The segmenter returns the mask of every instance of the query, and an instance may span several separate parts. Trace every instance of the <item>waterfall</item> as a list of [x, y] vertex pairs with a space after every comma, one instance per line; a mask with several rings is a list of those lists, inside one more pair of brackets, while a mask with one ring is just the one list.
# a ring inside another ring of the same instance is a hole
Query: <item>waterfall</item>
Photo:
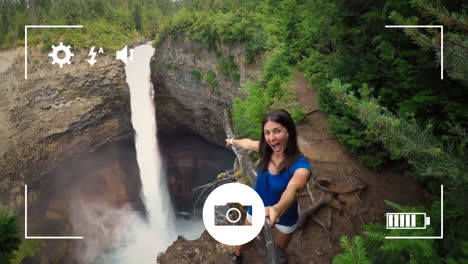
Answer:
[[172, 226], [174, 215], [171, 207], [165, 179], [162, 174], [162, 163], [156, 139], [156, 123], [155, 110], [153, 98], [153, 88], [150, 79], [150, 73], [149, 62], [152, 57], [147, 54], [154, 54], [154, 49], [149, 45], [143, 45], [138, 47], [134, 51], [135, 57], [135, 61], [126, 66], [127, 80], [130, 87], [132, 120], [132, 124], [136, 132], [135, 141], [137, 160], [140, 170], [140, 176], [142, 183], [142, 197], [148, 213], [148, 223], [156, 228], [158, 231], [162, 229], [173, 230]]
[[175, 217], [171, 204], [163, 171], [161, 158], [157, 143], [155, 109], [153, 101], [153, 89], [150, 79], [150, 69], [149, 64], [154, 51], [151, 45], [142, 45], [134, 48], [134, 61], [129, 63], [125, 68], [128, 83], [130, 88], [131, 108], [131, 119], [135, 134], [135, 141], [136, 153], [142, 185], [142, 191], [141, 196], [147, 211], [147, 219], [143, 219], [140, 215], [136, 216], [131, 226], [127, 233], [124, 243], [111, 254], [106, 257], [104, 263], [156, 263], [156, 259], [159, 252], [163, 252], [177, 237], [175, 229]]
[[182, 235], [187, 239], [195, 239], [199, 237], [204, 229], [201, 219], [184, 220], [176, 217], [171, 205], [160, 154], [158, 147], [156, 133], [156, 122], [154, 102], [153, 98], [154, 94], [152, 84], [150, 80], [150, 69], [149, 64], [154, 51], [151, 45], [142, 45], [134, 48], [134, 61], [129, 63], [125, 68], [127, 80], [130, 88], [131, 108], [131, 121], [136, 133], [135, 138], [136, 153], [142, 185], [141, 197], [147, 210], [147, 218], [143, 219], [138, 213], [132, 216], [133, 221], [127, 230], [121, 230], [125, 235], [120, 245], [103, 256], [97, 263], [107, 264], [122, 263], [156, 263], [158, 253], [164, 251], [176, 240], [178, 235]]
[[[153, 96], [153, 88], [150, 79], [150, 69], [149, 64], [154, 51], [151, 45], [142, 45], [134, 49], [134, 61], [128, 64], [125, 69], [130, 90], [131, 104], [131, 120], [136, 133], [135, 137], [135, 141], [137, 161], [139, 166], [142, 185], [142, 199], [145, 204], [147, 211], [147, 221], [138, 227], [134, 236], [135, 242], [128, 248], [127, 248], [131, 262], [138, 263], [155, 263], [158, 252], [163, 251], [176, 239], [174, 221], [175, 217], [171, 205], [165, 179], [162, 168], [162, 162], [157, 143], [156, 132], [156, 123], [155, 110]], [[139, 252], [132, 252], [132, 247]], [[135, 261], [140, 257], [142, 261]]]

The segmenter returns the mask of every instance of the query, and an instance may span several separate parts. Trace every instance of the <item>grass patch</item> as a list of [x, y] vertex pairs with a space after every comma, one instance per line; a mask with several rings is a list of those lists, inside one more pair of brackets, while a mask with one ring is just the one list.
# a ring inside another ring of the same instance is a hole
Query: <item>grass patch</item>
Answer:
[[195, 78], [196, 79], [199, 81], [201, 81], [202, 76], [200, 72], [201, 71], [196, 70], [192, 70], [192, 74]]
[[179, 70], [179, 65], [175, 64], [167, 63], [165, 63], [163, 64], [164, 68], [174, 70]]
[[18, 250], [14, 251], [14, 256], [10, 263], [11, 264], [21, 264], [24, 259], [35, 256], [42, 248], [44, 246], [44, 242], [39, 240], [33, 240], [29, 239], [29, 240], [24, 239], [18, 249]]
[[220, 57], [221, 58], [221, 62], [218, 67], [219, 73], [224, 76], [238, 82], [240, 81], [240, 75], [238, 72], [238, 65], [234, 60], [233, 56], [225, 56], [221, 54]]
[[211, 87], [213, 92], [215, 92], [217, 90], [218, 82], [216, 78], [216, 74], [214, 72], [210, 71], [208, 72], [207, 72], [205, 76], [205, 80]]

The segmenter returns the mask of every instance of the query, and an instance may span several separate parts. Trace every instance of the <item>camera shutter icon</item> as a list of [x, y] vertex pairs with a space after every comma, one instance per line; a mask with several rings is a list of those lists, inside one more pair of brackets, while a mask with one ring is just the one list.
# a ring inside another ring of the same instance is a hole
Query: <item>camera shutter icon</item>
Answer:
[[[246, 185], [238, 183], [229, 183], [216, 187], [208, 196], [203, 207], [203, 221], [206, 229], [211, 236], [220, 243], [233, 246], [245, 244], [252, 240], [259, 234], [263, 227], [265, 220], [265, 207], [261, 198], [255, 190]], [[250, 224], [245, 224], [242, 220], [250, 205], [252, 211]]]

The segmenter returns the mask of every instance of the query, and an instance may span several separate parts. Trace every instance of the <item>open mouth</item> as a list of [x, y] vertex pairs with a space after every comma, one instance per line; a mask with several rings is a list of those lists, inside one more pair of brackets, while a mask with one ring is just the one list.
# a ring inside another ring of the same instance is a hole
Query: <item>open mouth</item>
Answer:
[[280, 152], [282, 149], [281, 145], [279, 143], [277, 144], [272, 144], [271, 146], [274, 152]]

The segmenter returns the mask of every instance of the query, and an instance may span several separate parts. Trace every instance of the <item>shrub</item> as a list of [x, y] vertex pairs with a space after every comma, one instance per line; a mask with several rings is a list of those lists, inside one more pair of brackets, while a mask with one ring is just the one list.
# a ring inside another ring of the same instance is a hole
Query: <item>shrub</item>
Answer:
[[205, 76], [205, 80], [211, 87], [214, 91], [217, 88], [218, 82], [216, 78], [216, 74], [214, 72], [210, 71], [208, 72], [207, 72]]
[[200, 81], [201, 79], [201, 75], [200, 71], [196, 70], [192, 70], [192, 74], [195, 78], [196, 79]]
[[271, 98], [264, 95], [264, 90], [258, 84], [248, 83], [247, 86], [248, 91], [244, 91], [244, 95], [249, 94], [244, 99], [236, 98], [233, 101], [233, 119], [235, 126], [235, 132], [238, 137], [247, 137], [256, 140], [260, 139], [261, 131], [261, 123], [263, 118], [268, 112], [271, 102]]
[[221, 57], [221, 60], [218, 69], [220, 74], [233, 80], [237, 82], [241, 81], [240, 80], [240, 75], [238, 72], [238, 66], [233, 57], [231, 56], [225, 56], [221, 54], [220, 59]]
[[388, 152], [378, 143], [374, 143], [366, 131], [366, 127], [357, 117], [357, 112], [345, 104], [340, 103], [336, 97], [331, 91], [333, 88], [334, 83], [319, 88], [319, 102], [325, 112], [328, 116], [327, 123], [329, 126], [331, 131], [343, 147], [357, 156], [360, 161], [373, 168], [379, 168], [385, 163], [389, 156]]
[[18, 249], [14, 252], [14, 256], [11, 261], [10, 264], [20, 264], [22, 263], [24, 259], [35, 256], [40, 249], [44, 246], [44, 242], [39, 240], [33, 240], [27, 239], [29, 240], [24, 239]]
[[300, 104], [293, 104], [290, 111], [289, 111], [293, 120], [297, 123], [298, 123], [304, 120], [305, 118], [305, 114], [304, 109], [303, 109], [298, 105]]
[[18, 218], [16, 214], [11, 215], [2, 209], [0, 209], [0, 262], [4, 261], [7, 262], [13, 257], [13, 253], [19, 246], [21, 242], [20, 235], [20, 230]]
[[352, 244], [349, 240], [347, 236], [340, 237], [340, 243], [343, 249], [344, 249], [344, 253], [336, 256], [333, 260], [332, 264], [370, 264], [370, 262], [366, 256], [366, 249], [362, 238], [358, 236], [354, 236]]
[[[431, 239], [386, 239], [385, 236], [433, 236], [434, 230], [441, 225], [434, 216], [431, 220], [431, 225], [424, 229], [387, 229], [385, 225], [381, 224], [373, 224], [365, 225], [364, 237], [355, 236], [351, 244], [346, 236], [340, 239], [344, 253], [336, 256], [333, 260], [333, 264], [376, 263], [388, 264], [399, 263], [424, 263], [431, 264], [440, 263], [436, 248], [435, 241]], [[421, 207], [412, 207], [402, 206], [386, 200], [387, 205], [397, 212], [428, 212], [428, 215], [437, 215], [434, 211], [441, 209], [436, 207], [433, 212]]]

